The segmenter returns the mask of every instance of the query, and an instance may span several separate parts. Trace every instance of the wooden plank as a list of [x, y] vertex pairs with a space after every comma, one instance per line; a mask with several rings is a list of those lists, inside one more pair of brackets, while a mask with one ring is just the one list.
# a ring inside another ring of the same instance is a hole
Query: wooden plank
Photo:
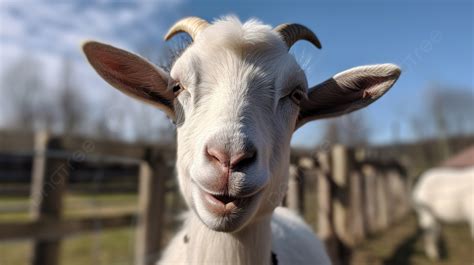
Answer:
[[159, 256], [161, 246], [162, 230], [164, 223], [164, 219], [165, 205], [164, 200], [165, 182], [172, 169], [161, 156], [157, 152], [150, 149], [144, 159], [140, 166], [139, 189], [139, 214], [137, 226], [135, 252], [135, 264], [140, 265], [150, 265], [155, 263]]
[[365, 195], [364, 186], [364, 179], [360, 172], [354, 170], [350, 175], [350, 205], [351, 233], [354, 241], [354, 245], [361, 243], [366, 237], [367, 233], [366, 232], [364, 209], [366, 205], [364, 199], [364, 193]]
[[300, 212], [301, 207], [300, 202], [301, 204], [300, 197], [300, 191], [298, 179], [298, 169], [296, 165], [291, 164], [289, 167], [289, 177], [288, 188], [286, 196], [286, 204], [288, 208], [299, 214]]
[[[59, 142], [61, 147], [61, 151], [70, 152], [79, 152], [93, 156], [118, 157], [125, 158], [142, 159], [146, 154], [146, 150], [152, 148], [163, 152], [170, 153], [172, 157], [175, 152], [175, 146], [172, 144], [156, 144], [152, 145], [144, 143], [131, 143], [120, 141], [114, 141], [102, 139], [95, 139], [73, 136], [63, 136], [50, 134], [49, 138]], [[19, 153], [32, 152], [35, 148], [35, 135], [31, 133], [27, 133], [19, 131], [6, 131], [0, 130], [0, 153]]]
[[410, 208], [410, 198], [411, 198], [408, 187], [407, 188], [406, 182], [407, 178], [402, 177], [400, 171], [395, 169], [391, 169], [388, 174], [388, 178], [389, 182], [388, 187], [390, 188], [393, 195], [393, 202], [389, 205], [393, 205], [395, 207], [394, 214], [394, 221], [398, 221], [404, 217], [408, 212]]
[[318, 223], [318, 235], [324, 243], [329, 256], [332, 262], [332, 264], [337, 265], [341, 264], [339, 252], [339, 241], [334, 231], [333, 222], [332, 186], [331, 179], [331, 166], [330, 155], [326, 152], [319, 152], [315, 155], [317, 156], [318, 165], [317, 176], [318, 174], [317, 183], [318, 207], [317, 211]]
[[[40, 132], [35, 137], [35, 150], [37, 153], [34, 158], [32, 173], [31, 206], [31, 214], [35, 220], [41, 223], [52, 222], [57, 222], [61, 219], [62, 209], [63, 195], [70, 171], [70, 164], [68, 160], [64, 158], [49, 158], [45, 155], [46, 151], [51, 149], [60, 150], [60, 141], [51, 138], [47, 132]], [[33, 249], [32, 262], [33, 265], [43, 265], [41, 264], [55, 265], [59, 264], [59, 251], [61, 242], [57, 239], [35, 240]]]
[[366, 222], [366, 226], [368, 235], [373, 235], [378, 231], [376, 222], [377, 218], [377, 212], [378, 206], [377, 208], [376, 177], [377, 179], [376, 173], [376, 169], [370, 164], [364, 164], [361, 169], [364, 179], [365, 189], [364, 187], [365, 192], [364, 194], [365, 208], [364, 213]]
[[83, 151], [89, 155], [96, 155], [111, 156], [133, 158], [140, 159], [144, 157], [144, 152], [145, 148], [143, 146], [121, 142], [116, 141], [96, 140], [86, 138], [76, 137], [63, 137], [61, 139], [63, 150], [70, 151]]
[[332, 189], [332, 220], [335, 233], [337, 236], [337, 252], [339, 264], [344, 265], [350, 264], [352, 252], [355, 242], [352, 231], [352, 222], [351, 218], [350, 201], [351, 182], [349, 177], [353, 166], [353, 152], [342, 145], [334, 145], [331, 151], [331, 159], [332, 163], [331, 168], [331, 175], [333, 184]]
[[10, 153], [30, 151], [34, 149], [34, 134], [25, 132], [17, 131], [0, 131], [0, 153]]
[[52, 240], [56, 240], [67, 237], [86, 232], [91, 232], [100, 229], [98, 230], [117, 228], [133, 225], [137, 215], [131, 214], [121, 214], [123, 215], [107, 216], [100, 216], [52, 221], [52, 220], [6, 223], [0, 223], [0, 240], [16, 240], [29, 239]]
[[95, 156], [116, 157], [137, 159], [142, 160], [147, 154], [147, 150], [153, 149], [161, 152], [175, 154], [175, 148], [173, 145], [165, 144], [156, 144], [152, 146], [148, 144], [136, 143], [129, 143], [117, 141], [101, 140], [96, 140], [87, 138], [75, 137], [62, 137], [61, 140], [63, 150], [70, 151], [84, 151], [86, 154]]
[[354, 240], [351, 231], [351, 222], [352, 222], [350, 214], [350, 181], [349, 176], [351, 168], [351, 160], [349, 152], [347, 148], [341, 145], [335, 145], [332, 150], [332, 179], [335, 185], [336, 185], [333, 197], [333, 220], [336, 233], [338, 237], [346, 246], [354, 246]]
[[386, 183], [385, 178], [384, 172], [380, 171], [377, 171], [376, 184], [376, 191], [377, 209], [376, 224], [377, 230], [381, 231], [389, 227], [389, 208]]
[[330, 237], [334, 237], [334, 233], [332, 225], [332, 205], [331, 194], [330, 169], [330, 164], [329, 157], [328, 153], [324, 152], [317, 153], [318, 167], [318, 173], [317, 171], [318, 179], [317, 185], [318, 203], [318, 215], [318, 234], [323, 240]]

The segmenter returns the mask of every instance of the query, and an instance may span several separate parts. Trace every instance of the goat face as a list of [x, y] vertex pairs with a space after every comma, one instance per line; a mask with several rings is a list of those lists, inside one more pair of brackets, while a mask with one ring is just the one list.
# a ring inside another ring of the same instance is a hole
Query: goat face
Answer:
[[175, 109], [181, 110], [176, 114], [178, 145], [177, 165], [182, 191], [188, 203], [209, 227], [216, 230], [231, 231], [238, 229], [257, 213], [263, 214], [271, 212], [284, 195], [289, 157], [289, 143], [296, 124], [299, 108], [299, 102], [306, 94], [307, 83], [304, 73], [289, 53], [278, 35], [268, 27], [261, 27], [265, 34], [253, 37], [254, 32], [247, 32], [238, 24], [232, 21], [227, 21], [211, 26], [201, 33], [194, 43], [176, 62], [170, 74], [172, 80], [179, 84]]
[[366, 106], [384, 94], [393, 84], [401, 72], [395, 65], [381, 65], [357, 67], [341, 73], [308, 90], [306, 76], [294, 59], [288, 52], [288, 48], [298, 39], [308, 40], [319, 47], [319, 42], [314, 34], [301, 25], [283, 25], [274, 30], [256, 20], [241, 24], [236, 18], [226, 18], [211, 25], [201, 19], [189, 18], [179, 22], [173, 27], [168, 36], [181, 31], [187, 31], [195, 40], [176, 61], [169, 74], [137, 56], [105, 44], [94, 42], [87, 42], [83, 48], [89, 61], [100, 75], [119, 90], [161, 108], [174, 120], [177, 126], [178, 147], [177, 166], [180, 187], [187, 203], [207, 226], [213, 230], [231, 232], [238, 230], [254, 220], [269, 215], [281, 201], [286, 191], [291, 137], [294, 130], [309, 120], [340, 115]]

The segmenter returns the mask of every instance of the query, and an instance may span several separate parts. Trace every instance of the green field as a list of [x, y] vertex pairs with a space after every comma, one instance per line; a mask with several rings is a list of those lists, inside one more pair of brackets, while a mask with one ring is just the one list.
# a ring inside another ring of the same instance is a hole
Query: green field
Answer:
[[[410, 216], [388, 231], [377, 236], [359, 246], [354, 253], [354, 265], [426, 265], [430, 264], [443, 265], [474, 265], [474, 244], [470, 237], [468, 225], [444, 226], [443, 236], [445, 259], [437, 263], [430, 262], [424, 255], [421, 235], [417, 230], [415, 216]], [[134, 264], [134, 224], [131, 222], [130, 226], [118, 229], [104, 230], [98, 226], [96, 231], [68, 238], [63, 241], [61, 255], [61, 265], [76, 265], [93, 264], [97, 265], [126, 264]], [[112, 213], [128, 213], [136, 211], [137, 197], [133, 195], [95, 195], [91, 196], [67, 195], [65, 202], [65, 218], [69, 218], [84, 215]], [[21, 265], [28, 264], [31, 246], [28, 241], [0, 242], [0, 265]], [[0, 211], [0, 222], [23, 221], [28, 220], [27, 208], [29, 202], [27, 198], [0, 198], [0, 209], [7, 208], [13, 208], [24, 209], [13, 213], [5, 213]], [[315, 216], [310, 215], [309, 221], [315, 220]], [[170, 232], [165, 236], [169, 238]]]
[[[98, 226], [96, 231], [68, 238], [63, 241], [61, 255], [61, 264], [67, 265], [100, 264], [133, 264], [134, 238], [134, 224], [131, 222], [130, 226], [119, 229], [103, 230]], [[68, 218], [98, 214], [107, 214], [132, 213], [136, 211], [137, 199], [136, 195], [130, 194], [122, 194], [118, 195], [67, 195], [64, 207], [66, 209], [64, 218]], [[23, 265], [29, 263], [31, 248], [31, 243], [23, 240], [22, 241], [4, 242], [0, 242], [0, 265]], [[0, 198], [0, 208], [19, 208], [18, 212], [8, 213], [0, 212], [0, 222], [24, 221], [30, 218], [27, 211], [29, 203], [28, 198]]]

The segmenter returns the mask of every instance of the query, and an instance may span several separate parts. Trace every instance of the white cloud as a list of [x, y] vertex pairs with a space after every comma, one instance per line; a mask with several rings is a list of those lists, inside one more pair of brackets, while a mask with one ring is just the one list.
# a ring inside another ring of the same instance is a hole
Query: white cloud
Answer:
[[[72, 58], [75, 68], [76, 78], [83, 93], [89, 102], [94, 102], [100, 105], [100, 101], [109, 97], [113, 90], [109, 88], [105, 89], [106, 85], [85, 61], [80, 50], [80, 43], [85, 40], [96, 39], [132, 50], [144, 40], [155, 42], [160, 42], [165, 30], [164, 26], [169, 24], [177, 18], [176, 9], [181, 5], [181, 1], [168, 0], [148, 1], [99, 1], [94, 3], [68, 2], [61, 2], [0, 0], [0, 77], [8, 66], [23, 56], [32, 56], [36, 59], [41, 61], [43, 67], [39, 70], [44, 74], [44, 78], [53, 94], [58, 82], [58, 74], [64, 57]], [[5, 118], [0, 110], [0, 126]], [[9, 95], [0, 95], [4, 99]]]
[[[123, 38], [129, 34], [139, 30], [156, 21], [157, 14], [166, 14], [173, 8], [168, 1], [141, 1], [124, 6], [120, 4], [114, 4], [109, 1], [92, 5], [80, 5], [72, 3], [47, 3], [14, 1], [7, 1], [0, 4], [0, 46], [6, 42], [13, 42], [23, 47], [44, 49], [48, 48], [63, 52], [71, 52], [71, 40], [95, 38], [112, 41], [116, 41], [130, 44], [133, 40]], [[157, 27], [155, 22], [153, 28]]]

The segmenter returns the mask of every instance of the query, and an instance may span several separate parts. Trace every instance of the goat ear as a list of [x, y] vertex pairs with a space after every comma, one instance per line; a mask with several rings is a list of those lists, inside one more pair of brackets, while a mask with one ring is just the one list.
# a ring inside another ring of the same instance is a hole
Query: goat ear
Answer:
[[308, 97], [301, 102], [300, 111], [296, 126], [297, 129], [309, 121], [319, 119], [340, 116], [362, 108], [370, 104], [379, 98], [388, 91], [396, 81], [400, 75], [401, 71], [396, 65], [390, 64], [382, 64], [378, 65], [359, 66], [342, 72], [336, 75], [322, 83], [311, 88], [308, 93]]
[[126, 94], [133, 97], [162, 109], [170, 118], [174, 119], [174, 112], [173, 107], [174, 93], [168, 87], [168, 83], [169, 75], [161, 69], [153, 65], [145, 59], [139, 56], [103, 43], [90, 41], [83, 44], [82, 48], [89, 62], [100, 76], [111, 85]]

